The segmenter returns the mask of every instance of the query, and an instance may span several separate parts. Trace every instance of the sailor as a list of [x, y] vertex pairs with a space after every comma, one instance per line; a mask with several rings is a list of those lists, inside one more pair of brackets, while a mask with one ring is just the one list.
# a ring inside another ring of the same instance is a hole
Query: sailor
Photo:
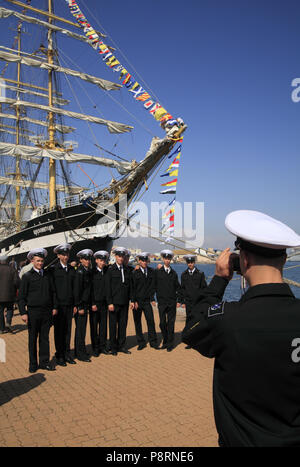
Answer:
[[158, 304], [158, 308], [160, 320], [160, 327], [163, 338], [161, 349], [165, 349], [169, 352], [174, 349], [174, 331], [176, 316], [176, 301], [178, 306], [180, 305], [177, 297], [179, 293], [180, 287], [177, 274], [175, 270], [171, 268], [170, 264], [174, 255], [172, 251], [167, 249], [160, 252], [164, 265], [155, 271], [155, 288]]
[[239, 252], [239, 268], [249, 287], [239, 301], [231, 302], [222, 301], [222, 296], [232, 276], [237, 255], [231, 253], [229, 248], [223, 251], [216, 263], [215, 275], [207, 288], [203, 289], [202, 297], [192, 309], [192, 318], [183, 332], [183, 341], [191, 346], [203, 355], [215, 359], [214, 376], [214, 402], [215, 420], [221, 446], [300, 446], [300, 420], [299, 415], [300, 393], [297, 389], [300, 376], [300, 300], [296, 299], [290, 288], [283, 280], [283, 267], [287, 258], [286, 248], [300, 246], [300, 236], [287, 226], [275, 219], [260, 212], [243, 210], [231, 212], [226, 218], [225, 225], [229, 231], [237, 237], [235, 244]]
[[76, 310], [75, 317], [76, 326], [75, 335], [75, 355], [78, 360], [86, 362], [90, 362], [91, 360], [88, 355], [85, 343], [87, 320], [88, 315], [91, 308], [92, 296], [92, 278], [91, 259], [93, 255], [93, 251], [89, 249], [85, 249], [77, 252], [77, 257], [79, 258], [80, 264], [76, 271], [74, 285], [74, 297]]
[[[0, 335], [6, 332], [15, 333], [12, 327], [12, 321], [14, 310], [14, 305], [16, 298], [17, 291], [20, 285], [20, 280], [16, 269], [8, 265], [8, 256], [2, 254], [0, 257]], [[5, 325], [4, 312], [6, 308], [6, 327]]]
[[92, 348], [94, 356], [98, 356], [102, 353], [106, 355], [109, 354], [107, 347], [107, 305], [105, 291], [105, 276], [108, 267], [107, 262], [110, 254], [104, 250], [98, 250], [94, 255], [96, 266], [93, 270], [93, 276], [92, 280], [93, 284], [92, 293], [92, 307], [90, 313], [90, 327]]
[[106, 274], [106, 298], [108, 306], [109, 318], [109, 324], [110, 344], [111, 354], [115, 356], [120, 352], [127, 354], [132, 354], [125, 346], [126, 344], [126, 331], [128, 319], [128, 310], [130, 297], [131, 273], [128, 267], [124, 265], [124, 259], [127, 253], [126, 248], [119, 247], [114, 250], [116, 262], [109, 267]]
[[155, 274], [152, 268], [148, 266], [149, 260], [149, 252], [143, 252], [137, 255], [139, 269], [134, 270], [132, 273], [132, 281], [131, 300], [134, 305], [133, 312], [138, 348], [137, 350], [143, 350], [147, 345], [143, 335], [141, 317], [142, 319], [142, 313], [144, 313], [148, 329], [148, 339], [151, 347], [157, 349], [158, 349], [157, 337], [156, 332], [152, 306], [151, 303], [155, 304], [154, 293], [155, 295]]
[[[47, 255], [47, 250], [40, 248], [31, 250], [26, 257], [31, 261], [33, 266], [31, 270], [25, 273], [22, 277], [18, 300], [20, 313], [23, 320], [28, 326], [29, 365], [29, 372], [33, 373], [37, 371], [38, 367], [50, 371], [54, 370], [54, 367], [50, 365], [49, 334], [50, 328], [52, 324], [52, 315], [55, 315], [57, 307], [56, 303], [55, 292], [52, 275], [49, 271], [44, 269], [44, 261]], [[39, 366], [37, 356], [37, 342], [39, 339]]]
[[67, 243], [56, 246], [53, 251], [57, 255], [58, 261], [55, 265], [51, 267], [56, 294], [57, 304], [57, 313], [54, 317], [54, 335], [56, 351], [56, 355], [57, 364], [61, 366], [66, 366], [66, 361], [70, 364], [75, 364], [76, 362], [72, 357], [70, 351], [70, 346], [72, 323], [74, 308], [74, 292], [75, 270], [68, 262], [69, 260], [71, 245]]
[[[188, 254], [183, 257], [186, 261], [187, 265], [187, 269], [181, 274], [180, 302], [185, 305], [186, 313], [186, 327], [191, 315], [192, 304], [193, 305], [199, 295], [199, 291], [207, 286], [204, 273], [198, 269], [195, 265], [196, 257], [198, 256], [192, 254]], [[190, 346], [186, 346], [186, 349], [190, 349]]]
[[124, 258], [124, 262], [123, 265], [128, 268], [130, 272], [133, 272], [134, 268], [132, 265], [129, 265], [130, 255], [131, 257], [131, 251], [127, 249], [124, 250], [126, 250]]

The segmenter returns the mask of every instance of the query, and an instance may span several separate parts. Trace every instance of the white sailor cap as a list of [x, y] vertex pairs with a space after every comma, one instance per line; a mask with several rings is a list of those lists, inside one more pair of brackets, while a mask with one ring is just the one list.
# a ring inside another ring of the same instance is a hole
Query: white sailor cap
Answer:
[[166, 250], [162, 250], [160, 253], [160, 255], [164, 258], [173, 258], [174, 254], [171, 250], [165, 249]]
[[93, 251], [90, 249], [86, 249], [82, 250], [77, 253], [77, 257], [85, 259], [91, 259], [91, 258], [93, 255]]
[[27, 257], [28, 260], [32, 260], [34, 256], [43, 257], [41, 258], [46, 258], [48, 253], [46, 249], [42, 248], [37, 248], [30, 251], [29, 252], [27, 256]]
[[61, 244], [55, 247], [53, 251], [56, 254], [69, 253], [71, 248], [71, 245], [67, 243], [63, 243], [65, 244]]
[[0, 257], [0, 261], [2, 261], [3, 262], [8, 260], [8, 256], [6, 255], [1, 255]]
[[94, 253], [94, 258], [104, 259], [105, 260], [109, 257], [109, 253], [107, 251], [103, 250], [100, 250]]
[[239, 210], [229, 213], [225, 220], [225, 226], [229, 232], [237, 236], [235, 244], [238, 249], [244, 249], [262, 256], [267, 256], [272, 257], [279, 256], [285, 253], [286, 248], [288, 248], [300, 246], [300, 236], [289, 227], [283, 223], [261, 212], [248, 210]]
[[149, 257], [150, 253], [146, 252], [142, 252], [140, 253], [135, 256], [139, 259], [143, 260], [147, 260]]
[[122, 247], [118, 247], [113, 250], [113, 252], [114, 254], [120, 256], [126, 256], [128, 254], [128, 250], [126, 248]]
[[187, 261], [185, 262], [195, 262], [197, 255], [193, 254], [187, 254], [182, 257]]

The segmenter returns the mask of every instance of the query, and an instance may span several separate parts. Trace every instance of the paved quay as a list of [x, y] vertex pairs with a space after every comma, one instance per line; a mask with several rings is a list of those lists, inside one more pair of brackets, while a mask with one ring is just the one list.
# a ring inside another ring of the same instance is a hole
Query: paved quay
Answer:
[[[6, 342], [6, 363], [0, 363], [0, 447], [44, 447], [83, 446], [122, 447], [192, 447], [217, 446], [217, 435], [214, 423], [212, 401], [212, 381], [213, 361], [203, 357], [193, 350], [186, 350], [184, 344], [180, 342], [180, 333], [184, 326], [185, 319], [182, 314], [177, 315], [176, 326], [176, 347], [170, 354], [165, 350], [156, 350], [149, 347], [141, 351], [137, 351], [132, 312], [130, 312], [127, 333], [127, 343], [132, 355], [120, 354], [116, 357], [103, 355], [97, 358], [93, 357], [91, 363], [82, 362], [64, 367], [57, 366], [54, 372], [40, 370], [32, 375], [28, 372], [27, 329], [17, 312], [12, 320], [17, 334], [5, 334], [0, 337]], [[52, 327], [50, 333], [51, 357], [55, 353]], [[156, 328], [158, 332], [158, 313], [155, 309]], [[89, 325], [87, 331], [87, 343], [90, 344]], [[146, 329], [145, 320], [142, 328]], [[73, 326], [72, 344], [74, 336]]]

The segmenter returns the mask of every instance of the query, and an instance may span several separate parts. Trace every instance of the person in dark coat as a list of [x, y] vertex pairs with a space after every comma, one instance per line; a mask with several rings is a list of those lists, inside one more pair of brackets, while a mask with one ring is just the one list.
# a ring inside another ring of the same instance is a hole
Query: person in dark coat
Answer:
[[[8, 256], [0, 256], [0, 334], [7, 332], [15, 333], [12, 327], [12, 322], [14, 306], [14, 303], [16, 299], [16, 295], [20, 284], [20, 280], [16, 269], [8, 265]], [[6, 308], [6, 327], [5, 322], [4, 314]]]
[[109, 354], [107, 347], [107, 307], [105, 287], [105, 276], [108, 267], [107, 262], [109, 254], [106, 250], [98, 250], [94, 255], [96, 266], [93, 270], [92, 283], [93, 283], [92, 292], [92, 305], [90, 313], [90, 327], [92, 347], [94, 356], [98, 357], [101, 353], [107, 355]]
[[126, 344], [126, 331], [128, 319], [128, 312], [131, 290], [131, 272], [128, 267], [123, 265], [126, 252], [126, 248], [120, 247], [114, 250], [116, 260], [115, 264], [109, 266], [106, 275], [106, 298], [108, 306], [110, 342], [111, 354], [115, 356], [120, 352], [127, 354], [132, 354], [125, 346]]
[[142, 330], [142, 313], [144, 313], [148, 329], [148, 339], [151, 347], [157, 349], [158, 349], [157, 337], [152, 306], [151, 302], [155, 303], [154, 294], [155, 296], [155, 273], [152, 268], [148, 266], [149, 258], [149, 253], [144, 252], [136, 256], [138, 257], [139, 269], [134, 270], [132, 273], [132, 288], [131, 293], [132, 297], [131, 300], [134, 305], [133, 312], [138, 348], [137, 350], [143, 350], [147, 345]]
[[[216, 262], [215, 275], [192, 310], [192, 317], [182, 335], [182, 340], [203, 355], [215, 359], [213, 383], [213, 396], [216, 427], [219, 435], [219, 445], [227, 447], [298, 447], [300, 443], [300, 393], [298, 389], [300, 378], [300, 300], [295, 297], [290, 288], [283, 280], [283, 269], [286, 259], [286, 248], [300, 247], [300, 236], [287, 226], [277, 220], [257, 211], [235, 211], [226, 216], [225, 227], [237, 237], [235, 244], [240, 252], [239, 256], [230, 252], [229, 248], [223, 251]], [[226, 302], [222, 300], [225, 289], [232, 277], [234, 268], [240, 271], [249, 286], [239, 301]]]
[[[191, 316], [191, 312], [193, 304], [197, 299], [201, 290], [207, 286], [204, 273], [198, 269], [195, 265], [196, 255], [191, 255], [187, 254], [189, 255], [184, 255], [184, 260], [185, 258], [187, 264], [187, 268], [181, 275], [180, 301], [184, 306], [186, 310], [186, 327]], [[186, 346], [185, 349], [190, 349], [190, 346]]]
[[175, 270], [171, 268], [170, 264], [174, 255], [171, 250], [163, 250], [161, 253], [164, 265], [155, 271], [155, 289], [157, 298], [160, 321], [160, 327], [163, 338], [161, 349], [165, 349], [169, 352], [174, 349], [174, 332], [176, 316], [176, 306], [180, 306], [179, 300], [180, 286], [177, 274]]
[[76, 310], [75, 319], [76, 324], [75, 337], [75, 355], [78, 360], [86, 362], [92, 362], [88, 355], [85, 343], [87, 320], [92, 304], [92, 278], [91, 259], [93, 255], [93, 251], [89, 249], [84, 249], [76, 254], [80, 261], [80, 265], [76, 271], [74, 285], [74, 297]]
[[[29, 338], [28, 342], [29, 350], [29, 372], [33, 373], [37, 371], [38, 367], [50, 371], [55, 370], [50, 364], [49, 332], [52, 324], [52, 317], [56, 312], [57, 307], [52, 274], [49, 270], [44, 270], [44, 260], [47, 255], [47, 250], [40, 248], [29, 251], [27, 258], [32, 261], [32, 269], [22, 276], [18, 299], [19, 309], [22, 319], [28, 326], [28, 334]], [[37, 342], [39, 339], [39, 365], [37, 357]]]
[[56, 355], [57, 364], [61, 366], [66, 366], [66, 361], [70, 364], [76, 364], [75, 360], [71, 357], [70, 347], [72, 324], [74, 309], [74, 292], [75, 270], [68, 262], [69, 260], [71, 245], [69, 244], [61, 244], [53, 249], [59, 261], [51, 267], [56, 294], [57, 302], [57, 314], [53, 317], [54, 325], [54, 335], [56, 351], [55, 357]]

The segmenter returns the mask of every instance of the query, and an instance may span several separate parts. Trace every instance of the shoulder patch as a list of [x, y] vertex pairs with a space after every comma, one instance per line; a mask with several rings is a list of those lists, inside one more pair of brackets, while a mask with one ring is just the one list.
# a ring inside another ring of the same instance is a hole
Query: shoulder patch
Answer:
[[220, 302], [220, 303], [210, 306], [208, 310], [208, 317], [212, 317], [217, 315], [221, 315], [224, 314], [224, 310], [225, 302]]

